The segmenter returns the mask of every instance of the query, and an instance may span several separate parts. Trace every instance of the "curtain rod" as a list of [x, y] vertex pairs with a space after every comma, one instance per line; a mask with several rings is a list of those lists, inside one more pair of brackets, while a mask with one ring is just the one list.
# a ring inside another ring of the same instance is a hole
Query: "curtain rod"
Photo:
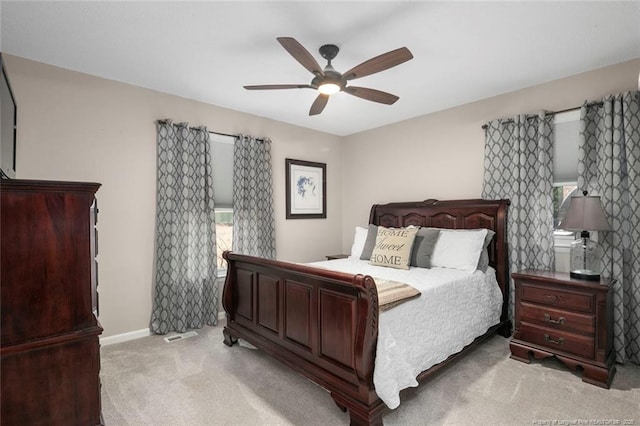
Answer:
[[[208, 129], [208, 133], [223, 136], [232, 137], [237, 138], [239, 135], [230, 134], [212, 131]], [[172, 120], [168, 119], [159, 119], [158, 122], [166, 122], [170, 124], [172, 124]], [[193, 129], [198, 130], [202, 129], [202, 126], [186, 126], [190, 129]], [[266, 140], [263, 138], [255, 138], [256, 140], [260, 142], [264, 142]]]
[[209, 130], [208, 132], [211, 134], [214, 134], [222, 136], [233, 137], [237, 137], [237, 135], [230, 134], [218, 132], [213, 131]]
[[[582, 106], [573, 107], [557, 111], [546, 112], [546, 115], [554, 115], [571, 111], [580, 110]], [[589, 102], [585, 104], [587, 107], [598, 106], [602, 106], [604, 102], [600, 101], [592, 101], [594, 102]], [[514, 122], [512, 118], [503, 121], [502, 124]], [[489, 127], [486, 123], [480, 127], [485, 130]], [[532, 119], [538, 116], [530, 116], [532, 117], [527, 117], [527, 119]]]
[[[214, 134], [224, 136], [237, 138], [239, 136], [237, 135], [229, 134], [225, 133], [217, 132], [209, 130], [208, 132], [211, 134]], [[260, 142], [264, 142], [264, 138], [255, 138], [256, 140]]]

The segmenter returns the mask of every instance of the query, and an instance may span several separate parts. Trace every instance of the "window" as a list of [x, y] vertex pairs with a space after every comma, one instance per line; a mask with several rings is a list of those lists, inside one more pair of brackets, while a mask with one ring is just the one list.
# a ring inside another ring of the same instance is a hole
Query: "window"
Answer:
[[559, 223], [568, 208], [570, 197], [575, 194], [577, 187], [577, 166], [580, 118], [580, 110], [573, 110], [563, 113], [559, 113], [554, 116], [554, 123], [553, 172], [554, 185], [553, 190], [554, 229], [558, 229]]
[[575, 183], [571, 184], [554, 185], [553, 190], [554, 223], [554, 229], [558, 229], [560, 222], [567, 210], [569, 205], [570, 199], [577, 191], [577, 187]]
[[554, 238], [555, 270], [569, 272], [570, 266], [570, 245], [575, 239], [575, 232], [562, 230], [558, 227], [569, 206], [570, 199], [577, 191], [577, 180], [578, 148], [580, 125], [580, 110], [574, 110], [563, 113], [559, 113], [554, 116], [553, 132], [554, 136], [553, 159], [553, 178]]
[[232, 250], [233, 212], [233, 145], [235, 138], [231, 136], [227, 136], [210, 133], [210, 140], [212, 148], [213, 182], [214, 204], [216, 227], [217, 265], [220, 275], [225, 276], [227, 266], [221, 254], [226, 250]]
[[215, 208], [216, 234], [217, 258], [217, 266], [220, 271], [226, 270], [227, 266], [226, 263], [222, 257], [222, 253], [227, 250], [231, 250], [232, 246], [233, 224], [233, 209]]

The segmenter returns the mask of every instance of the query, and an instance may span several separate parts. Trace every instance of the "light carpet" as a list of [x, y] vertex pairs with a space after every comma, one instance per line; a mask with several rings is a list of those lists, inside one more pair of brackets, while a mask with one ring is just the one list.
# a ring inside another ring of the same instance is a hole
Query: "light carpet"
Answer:
[[[198, 336], [167, 343], [159, 336], [151, 336], [128, 342], [106, 346], [101, 349], [102, 412], [107, 426], [152, 426], [264, 425], [349, 425], [348, 415], [340, 411], [326, 391], [260, 351], [237, 345], [230, 348], [223, 344], [222, 325], [197, 330]], [[630, 364], [618, 365], [611, 389], [607, 390], [582, 382], [579, 374], [572, 372], [555, 359], [535, 360], [529, 365], [509, 358], [508, 339], [495, 335], [450, 368], [418, 387], [402, 391], [400, 408], [387, 412], [383, 419], [384, 425], [539, 425], [543, 424], [590, 425], [640, 425], [640, 366]]]

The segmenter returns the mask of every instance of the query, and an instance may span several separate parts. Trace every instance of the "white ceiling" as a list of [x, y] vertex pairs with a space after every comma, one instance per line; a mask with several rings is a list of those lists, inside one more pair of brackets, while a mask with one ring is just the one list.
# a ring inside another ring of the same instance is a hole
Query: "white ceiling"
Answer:
[[[384, 2], [378, 1], [330, 2], [213, 2], [162, 1], [158, 2], [72, 2], [50, 1], [11, 2], [3, 0], [0, 7], [1, 22], [0, 45], [3, 52], [54, 65], [338, 135], [346, 135], [640, 57], [640, 2], [518, 2]], [[356, 80], [352, 84], [390, 92], [401, 98], [392, 106], [370, 102], [342, 93], [332, 96], [322, 115], [309, 117], [308, 111], [317, 94], [310, 89], [247, 91], [241, 86], [251, 84], [310, 83], [312, 76], [275, 41], [278, 36], [294, 37], [305, 46], [322, 66], [326, 63], [317, 50], [322, 44], [333, 43], [342, 49], [332, 65], [342, 72], [370, 58], [402, 46], [410, 48], [415, 59], [391, 69]]]

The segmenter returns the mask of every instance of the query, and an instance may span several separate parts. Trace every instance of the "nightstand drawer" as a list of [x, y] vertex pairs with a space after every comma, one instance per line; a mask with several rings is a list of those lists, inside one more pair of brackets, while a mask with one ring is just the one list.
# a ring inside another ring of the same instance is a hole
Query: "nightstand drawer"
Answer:
[[594, 359], [595, 343], [594, 338], [590, 338], [563, 331], [540, 327], [531, 324], [521, 323], [520, 330], [520, 339], [542, 346], [549, 348], [555, 352], [563, 352], [589, 359]]
[[546, 305], [555, 306], [577, 310], [590, 313], [595, 313], [595, 294], [591, 293], [585, 293], [564, 291], [545, 287], [541, 287], [527, 283], [522, 283], [522, 300], [545, 304]]
[[588, 315], [570, 312], [539, 305], [522, 302], [520, 305], [520, 317], [521, 321], [538, 324], [547, 327], [554, 328], [560, 330], [573, 331], [594, 336], [596, 328], [595, 315]]

